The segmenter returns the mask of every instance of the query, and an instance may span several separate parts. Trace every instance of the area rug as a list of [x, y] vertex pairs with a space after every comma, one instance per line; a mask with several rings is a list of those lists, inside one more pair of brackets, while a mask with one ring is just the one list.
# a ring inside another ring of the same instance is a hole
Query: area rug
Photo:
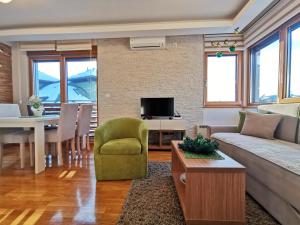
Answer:
[[[173, 183], [171, 175], [171, 168], [170, 163], [164, 162], [150, 162], [148, 176], [144, 179], [133, 180], [133, 182], [121, 214], [117, 224], [120, 225], [185, 225], [184, 218], [180, 205], [174, 184]], [[247, 225], [278, 225], [280, 224], [262, 208], [254, 199], [247, 195], [246, 202], [246, 213]]]

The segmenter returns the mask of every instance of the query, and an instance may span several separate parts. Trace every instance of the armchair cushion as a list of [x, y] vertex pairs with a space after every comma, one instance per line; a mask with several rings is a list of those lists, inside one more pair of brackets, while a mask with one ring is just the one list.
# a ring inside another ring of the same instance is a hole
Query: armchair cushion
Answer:
[[134, 155], [141, 154], [141, 144], [139, 140], [135, 138], [124, 138], [122, 139], [117, 139], [111, 140], [106, 143], [102, 146], [100, 150], [100, 154], [109, 155]]

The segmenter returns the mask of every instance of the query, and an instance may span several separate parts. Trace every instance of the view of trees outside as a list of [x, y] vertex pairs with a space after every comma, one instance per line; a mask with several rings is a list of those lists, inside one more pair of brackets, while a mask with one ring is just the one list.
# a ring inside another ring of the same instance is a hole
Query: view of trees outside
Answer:
[[232, 102], [236, 101], [236, 87], [237, 65], [237, 56], [233, 55], [225, 55], [219, 58], [215, 56], [208, 56], [207, 63], [207, 101], [212, 102]]
[[292, 40], [291, 47], [291, 56], [290, 78], [289, 76], [290, 82], [290, 86], [288, 90], [289, 90], [288, 97], [300, 97], [300, 27], [291, 32], [291, 42]]
[[[77, 102], [81, 103], [90, 102], [96, 102], [97, 86], [97, 64], [96, 59], [81, 59], [79, 60], [67, 60], [66, 65], [67, 87], [67, 98], [68, 102]], [[60, 103], [60, 88], [61, 84], [60, 79], [60, 61], [35, 61], [34, 64], [35, 93], [35, 95], [40, 97], [43, 103]]]

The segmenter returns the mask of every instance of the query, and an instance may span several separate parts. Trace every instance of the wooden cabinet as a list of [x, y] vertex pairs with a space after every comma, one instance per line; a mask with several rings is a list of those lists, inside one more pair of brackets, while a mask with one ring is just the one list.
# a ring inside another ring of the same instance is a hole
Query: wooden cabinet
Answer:
[[160, 119], [162, 120], [152, 119], [154, 120], [144, 120], [148, 126], [149, 132], [149, 149], [152, 150], [171, 150], [171, 141], [174, 140], [182, 140], [185, 134], [186, 128], [186, 121], [181, 119], [179, 120], [169, 120], [165, 119], [165, 120]]

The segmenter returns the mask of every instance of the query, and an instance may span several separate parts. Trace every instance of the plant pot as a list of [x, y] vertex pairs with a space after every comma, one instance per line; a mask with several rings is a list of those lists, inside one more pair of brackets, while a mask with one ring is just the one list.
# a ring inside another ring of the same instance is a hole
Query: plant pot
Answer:
[[36, 108], [32, 107], [31, 108], [31, 109], [33, 113], [34, 116], [41, 117], [43, 115], [44, 109], [43, 107]]

